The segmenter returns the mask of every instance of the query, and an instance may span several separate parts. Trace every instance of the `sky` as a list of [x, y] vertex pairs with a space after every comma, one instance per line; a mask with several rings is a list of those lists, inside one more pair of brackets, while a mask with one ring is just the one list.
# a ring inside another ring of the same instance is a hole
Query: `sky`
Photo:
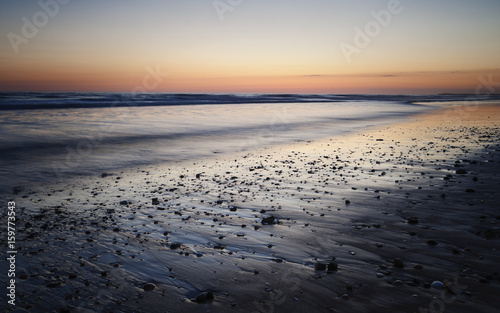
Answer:
[[[209, 0], [26, 0], [7, 1], [0, 0], [0, 91], [127, 91], [144, 90], [151, 92], [311, 93], [414, 94], [461, 93], [473, 94], [482, 81], [500, 81], [500, 1], [494, 0]], [[500, 92], [500, 84], [496, 84], [495, 94]]]

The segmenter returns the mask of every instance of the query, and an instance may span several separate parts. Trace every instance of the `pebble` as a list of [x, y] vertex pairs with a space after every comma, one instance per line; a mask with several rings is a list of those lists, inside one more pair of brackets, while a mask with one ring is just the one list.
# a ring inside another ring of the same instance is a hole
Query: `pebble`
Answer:
[[270, 217], [266, 217], [262, 218], [262, 222], [260, 222], [264, 225], [270, 225], [274, 223], [275, 221], [275, 220], [274, 216], [268, 216]]
[[170, 249], [174, 250], [180, 248], [181, 246], [181, 245], [177, 243], [173, 243], [170, 245]]
[[156, 287], [156, 285], [152, 283], [146, 283], [143, 288], [146, 291], [151, 291], [155, 289]]
[[419, 270], [423, 269], [423, 266], [420, 264], [415, 264], [414, 267], [414, 269], [418, 269]]
[[438, 244], [437, 241], [433, 240], [428, 240], [427, 243], [429, 245], [434, 246]]
[[394, 286], [402, 286], [404, 283], [400, 280], [396, 280], [391, 284]]
[[328, 265], [328, 272], [332, 272], [337, 271], [338, 268], [338, 264], [335, 262], [330, 262]]
[[350, 296], [348, 294], [344, 294], [340, 297], [345, 300], [351, 299], [350, 298]]
[[435, 281], [430, 285], [433, 287], [438, 289], [442, 289], [444, 286], [444, 284], [440, 281]]
[[326, 264], [321, 262], [317, 262], [315, 265], [315, 270], [324, 271], [327, 269], [327, 265]]
[[410, 224], [414, 225], [418, 224], [419, 221], [418, 218], [414, 217], [410, 217], [412, 218], [407, 219], [408, 224]]
[[404, 264], [400, 258], [395, 258], [393, 261], [394, 268], [395, 267], [400, 268], [404, 268]]
[[380, 278], [384, 277], [384, 274], [380, 273], [375, 274], [378, 275], [376, 276]]
[[195, 301], [198, 303], [206, 303], [206, 302], [214, 300], [214, 296], [212, 292], [210, 291], [206, 292], [204, 292], [199, 295], [195, 298]]

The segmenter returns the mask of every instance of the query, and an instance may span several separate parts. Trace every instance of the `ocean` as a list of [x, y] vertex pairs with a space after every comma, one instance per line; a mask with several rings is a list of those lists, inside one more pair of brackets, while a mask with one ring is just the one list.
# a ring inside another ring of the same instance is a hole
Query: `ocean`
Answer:
[[228, 154], [278, 144], [283, 144], [338, 135], [366, 128], [399, 121], [405, 117], [438, 107], [440, 103], [452, 101], [457, 102], [470, 98], [462, 95], [417, 96], [367, 95], [246, 94], [139, 94], [117, 93], [0, 93], [0, 158], [1, 192], [12, 193], [16, 189], [50, 183], [76, 175], [98, 175], [102, 173], [137, 166], [159, 163], [201, 159], [216, 154]]

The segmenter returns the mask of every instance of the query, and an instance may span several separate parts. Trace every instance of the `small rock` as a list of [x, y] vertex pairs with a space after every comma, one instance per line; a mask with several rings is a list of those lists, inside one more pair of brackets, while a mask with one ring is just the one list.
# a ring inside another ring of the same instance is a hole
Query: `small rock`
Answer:
[[206, 303], [206, 302], [214, 300], [214, 296], [212, 292], [210, 291], [208, 292], [204, 292], [199, 295], [195, 298], [195, 301], [198, 303]]
[[151, 291], [155, 289], [156, 287], [156, 285], [152, 283], [146, 283], [143, 288], [146, 291]]
[[126, 200], [124, 200], [120, 202], [120, 205], [127, 205], [130, 203]]
[[404, 283], [400, 280], [396, 280], [391, 284], [394, 286], [402, 286], [403, 284]]
[[394, 268], [395, 267], [400, 268], [404, 268], [404, 264], [400, 258], [395, 258], [393, 261]]
[[423, 266], [420, 264], [415, 264], [414, 267], [414, 269], [418, 269], [419, 270], [423, 269]]
[[469, 193], [473, 193], [476, 191], [473, 189], [466, 189], [465, 192]]
[[427, 243], [428, 245], [435, 246], [438, 244], [437, 241], [433, 240], [428, 240]]
[[444, 284], [440, 281], [435, 281], [430, 285], [433, 287], [438, 289], [442, 289], [444, 286]]
[[54, 281], [56, 282], [51, 282], [46, 284], [46, 287], [51, 288], [55, 288], [60, 286], [62, 282], [60, 281]]
[[458, 169], [457, 171], [456, 169], [456, 174], [467, 174], [467, 171], [464, 169]]
[[152, 205], [159, 205], [160, 203], [158, 199], [159, 198], [152, 198]]
[[262, 222], [260, 222], [264, 225], [270, 225], [274, 223], [275, 221], [275, 220], [274, 216], [268, 216], [270, 217], [266, 217], [262, 218]]
[[418, 224], [419, 221], [418, 218], [414, 217], [411, 217], [407, 219], [408, 224], [410, 224], [414, 225]]
[[345, 200], [345, 204], [348, 205], [351, 203], [350, 200]]
[[182, 246], [178, 243], [173, 243], [170, 245], [170, 249], [174, 250], [179, 248]]
[[380, 273], [375, 274], [378, 275], [376, 276], [380, 278], [384, 277], [384, 274]]
[[328, 272], [333, 272], [337, 271], [338, 267], [338, 264], [335, 262], [330, 262], [328, 265]]
[[324, 271], [327, 269], [327, 265], [326, 264], [321, 262], [317, 262], [315, 265], [315, 270]]
[[340, 297], [345, 300], [349, 300], [350, 298], [350, 296], [348, 294], [344, 294]]

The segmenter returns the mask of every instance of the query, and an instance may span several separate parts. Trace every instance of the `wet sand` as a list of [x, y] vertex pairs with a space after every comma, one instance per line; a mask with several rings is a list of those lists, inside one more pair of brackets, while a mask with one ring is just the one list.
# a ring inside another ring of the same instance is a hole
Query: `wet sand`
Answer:
[[500, 106], [460, 106], [408, 118], [407, 122], [353, 134], [209, 159], [146, 167], [88, 177], [38, 190], [23, 190], [7, 197], [17, 203], [17, 311], [98, 312], [419, 312], [426, 308], [441, 312], [496, 312], [500, 285], [498, 244], [500, 233]]

